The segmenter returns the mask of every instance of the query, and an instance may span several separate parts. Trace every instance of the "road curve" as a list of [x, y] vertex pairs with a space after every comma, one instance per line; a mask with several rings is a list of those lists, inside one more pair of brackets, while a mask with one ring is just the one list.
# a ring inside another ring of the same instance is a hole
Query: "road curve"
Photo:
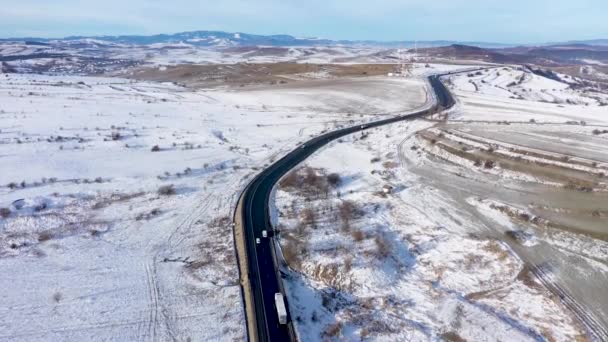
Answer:
[[[428, 81], [434, 93], [435, 103], [429, 108], [405, 115], [358, 125], [326, 133], [310, 140], [271, 165], [252, 180], [241, 195], [240, 204], [235, 213], [235, 217], [239, 216], [246, 251], [248, 284], [241, 290], [250, 292], [252, 298], [251, 302], [245, 300], [246, 305], [253, 305], [246, 318], [248, 326], [254, 329], [248, 329], [250, 341], [297, 341], [293, 325], [288, 315], [288, 325], [280, 325], [274, 302], [274, 295], [279, 292], [283, 293], [288, 308], [288, 304], [281, 280], [280, 267], [272, 240], [262, 238], [262, 230], [267, 230], [272, 237], [269, 210], [269, 200], [273, 188], [280, 178], [320, 148], [332, 141], [349, 134], [375, 127], [400, 121], [413, 119], [440, 112], [453, 106], [455, 102], [451, 94], [439, 79], [451, 73], [428, 76]], [[256, 238], [260, 238], [261, 244], [256, 244]]]

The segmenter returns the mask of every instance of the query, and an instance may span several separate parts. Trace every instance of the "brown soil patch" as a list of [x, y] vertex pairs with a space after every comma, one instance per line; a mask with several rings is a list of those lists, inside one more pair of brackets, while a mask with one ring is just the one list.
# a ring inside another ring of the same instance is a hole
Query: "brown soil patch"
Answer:
[[177, 82], [195, 88], [225, 86], [234, 86], [239, 87], [249, 85], [277, 85], [295, 82], [292, 77], [302, 74], [325, 72], [329, 77], [359, 77], [385, 75], [390, 72], [395, 71], [396, 65], [390, 64], [358, 64], [354, 65], [293, 63], [283, 62], [279, 63], [250, 64], [248, 63], [228, 64], [196, 65], [185, 65], [169, 66], [164, 70], [149, 67], [133, 70], [133, 74], [123, 76], [141, 80], [168, 82]]

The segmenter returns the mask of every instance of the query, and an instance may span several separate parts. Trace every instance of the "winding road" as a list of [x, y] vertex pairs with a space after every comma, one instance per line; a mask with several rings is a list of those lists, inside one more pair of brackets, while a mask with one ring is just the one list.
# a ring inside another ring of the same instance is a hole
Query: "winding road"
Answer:
[[[287, 298], [281, 280], [280, 264], [274, 246], [269, 211], [269, 201], [273, 188], [280, 178], [320, 148], [332, 141], [346, 135], [367, 129], [400, 121], [409, 120], [440, 112], [453, 106], [455, 100], [439, 78], [448, 74], [427, 76], [428, 81], [434, 93], [434, 103], [429, 108], [408, 114], [337, 130], [319, 136], [307, 142], [274, 163], [254, 178], [243, 192], [235, 217], [239, 217], [246, 251], [248, 285], [243, 287], [243, 291], [251, 294], [252, 299], [249, 308], [246, 319], [249, 327], [249, 341], [296, 341], [296, 335], [289, 315], [287, 324], [283, 325], [279, 324], [274, 298], [275, 293], [282, 292], [288, 308]], [[262, 238], [262, 230], [268, 230], [269, 238]], [[260, 244], [256, 244], [256, 238], [260, 238]]]

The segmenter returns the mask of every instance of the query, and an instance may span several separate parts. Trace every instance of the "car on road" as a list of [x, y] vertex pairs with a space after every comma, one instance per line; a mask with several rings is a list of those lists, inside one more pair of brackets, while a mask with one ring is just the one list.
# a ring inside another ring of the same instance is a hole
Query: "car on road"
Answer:
[[262, 232], [262, 236], [263, 238], [267, 238], [268, 236], [267, 230], [263, 230]]
[[261, 242], [260, 238], [256, 238], [256, 244], [260, 244]]

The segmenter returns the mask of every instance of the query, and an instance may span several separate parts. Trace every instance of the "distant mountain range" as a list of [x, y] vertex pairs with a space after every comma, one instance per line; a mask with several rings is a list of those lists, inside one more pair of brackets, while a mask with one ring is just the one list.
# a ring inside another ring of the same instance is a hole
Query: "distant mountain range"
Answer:
[[[194, 31], [171, 34], [162, 34], [145, 36], [139, 35], [104, 36], [71, 36], [60, 39], [40, 38], [29, 37], [23, 38], [0, 39], [0, 41], [23, 41], [32, 44], [42, 44], [60, 41], [66, 43], [78, 44], [84, 41], [88, 43], [134, 45], [171, 44], [185, 44], [202, 47], [256, 46], [332, 46], [336, 45], [351, 46], [368, 46], [392, 48], [402, 47], [410, 48], [416, 45], [421, 48], [428, 47], [450, 46], [454, 44], [465, 45], [487, 48], [511, 48], [519, 45], [513, 44], [506, 44], [487, 42], [470, 42], [442, 40], [428, 41], [386, 41], [364, 40], [335, 40], [316, 38], [299, 38], [288, 35], [259, 35], [243, 33], [232, 33], [220, 31]], [[594, 40], [575, 41], [541, 44], [542, 45], [565, 45], [578, 44], [608, 46], [608, 39], [598, 39]], [[532, 46], [531, 43], [523, 46]]]

